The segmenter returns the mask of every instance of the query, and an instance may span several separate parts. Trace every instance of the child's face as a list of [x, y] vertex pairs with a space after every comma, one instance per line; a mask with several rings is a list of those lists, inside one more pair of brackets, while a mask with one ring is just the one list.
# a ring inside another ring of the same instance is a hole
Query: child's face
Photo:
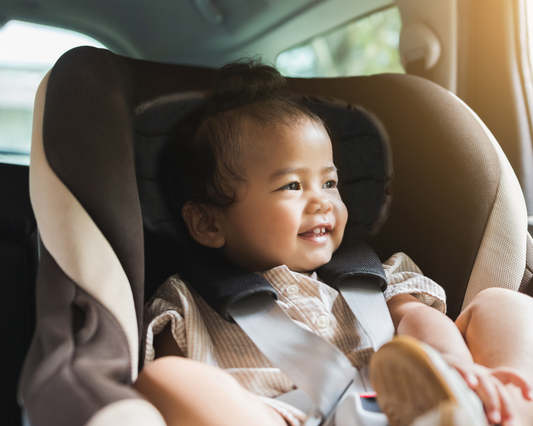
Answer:
[[342, 201], [337, 188], [338, 176], [333, 162], [331, 141], [324, 127], [306, 117], [291, 125], [280, 124], [267, 129], [258, 137], [259, 132], [249, 131], [241, 143], [240, 161], [244, 162], [247, 185], [243, 185], [241, 200], [230, 206], [217, 225], [224, 239], [222, 250], [229, 259], [247, 270], [262, 271], [284, 264], [294, 271], [311, 271], [328, 262], [342, 240], [347, 218], [347, 209]]

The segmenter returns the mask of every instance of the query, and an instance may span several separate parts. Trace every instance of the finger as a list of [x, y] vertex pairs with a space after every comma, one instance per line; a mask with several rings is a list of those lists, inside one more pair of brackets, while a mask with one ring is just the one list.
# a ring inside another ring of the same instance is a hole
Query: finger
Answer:
[[471, 389], [475, 390], [479, 384], [479, 381], [477, 377], [473, 372], [468, 369], [458, 365], [453, 366], [460, 374], [467, 384]]
[[500, 402], [500, 407], [501, 419], [504, 424], [511, 424], [511, 421], [514, 417], [512, 402], [512, 399], [506, 387], [497, 379], [495, 379], [495, 386], [497, 390], [499, 396]]
[[495, 424], [499, 424], [501, 421], [501, 408], [499, 395], [494, 381], [490, 375], [478, 375], [479, 385], [475, 390], [477, 394], [482, 401], [489, 421]]
[[522, 373], [517, 370], [511, 368], [505, 367], [499, 367], [491, 370], [491, 374], [498, 379], [504, 384], [508, 384], [510, 383], [520, 388], [522, 393], [523, 397], [528, 400], [533, 400], [533, 388], [530, 382]]

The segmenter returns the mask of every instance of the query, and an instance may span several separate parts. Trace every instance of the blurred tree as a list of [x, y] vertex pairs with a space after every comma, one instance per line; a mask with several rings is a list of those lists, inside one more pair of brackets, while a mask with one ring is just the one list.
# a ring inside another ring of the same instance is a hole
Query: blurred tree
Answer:
[[401, 19], [397, 7], [390, 7], [373, 13], [327, 33], [314, 38], [280, 54], [276, 61], [276, 66], [284, 75], [298, 77], [325, 77], [367, 75], [389, 72], [403, 73], [398, 50], [401, 25]]

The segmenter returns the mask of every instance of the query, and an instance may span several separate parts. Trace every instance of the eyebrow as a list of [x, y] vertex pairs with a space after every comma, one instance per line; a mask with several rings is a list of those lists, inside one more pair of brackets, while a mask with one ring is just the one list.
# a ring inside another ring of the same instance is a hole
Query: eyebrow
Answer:
[[[304, 173], [309, 171], [309, 167], [301, 167], [299, 168], [291, 168], [279, 169], [273, 172], [271, 175], [269, 180], [272, 181], [280, 177], [281, 176], [292, 173]], [[339, 170], [334, 166], [327, 166], [323, 168], [322, 169], [322, 173], [324, 173], [335, 172]]]

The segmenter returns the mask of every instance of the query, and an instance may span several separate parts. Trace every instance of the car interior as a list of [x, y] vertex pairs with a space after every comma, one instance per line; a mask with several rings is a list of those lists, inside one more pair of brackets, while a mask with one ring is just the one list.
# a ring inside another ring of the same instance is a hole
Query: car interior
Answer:
[[[184, 0], [168, 3], [41, 0], [37, 1], [0, 0], [0, 24], [6, 29], [14, 21], [60, 28], [88, 35], [106, 48], [80, 47], [64, 53], [35, 89], [31, 138], [18, 148], [7, 140], [11, 133], [0, 130], [0, 263], [2, 356], [0, 418], [3, 425], [53, 425], [162, 424], [154, 408], [131, 389], [140, 366], [142, 305], [167, 277], [177, 272], [176, 232], [159, 198], [158, 139], [166, 136], [165, 123], [158, 115], [142, 128], [150, 109], [170, 103], [174, 96], [209, 91], [215, 68], [236, 59], [257, 55], [277, 66], [289, 79], [294, 94], [339, 100], [364, 109], [378, 124], [389, 143], [394, 173], [391, 202], [385, 222], [365, 238], [382, 260], [399, 250], [410, 254], [424, 273], [446, 289], [449, 317], [454, 319], [476, 294], [488, 287], [510, 288], [533, 296], [533, 247], [527, 220], [533, 214], [532, 77], [527, 1], [433, 0]], [[16, 118], [6, 97], [0, 93], [0, 127], [10, 130]], [[369, 47], [351, 49], [343, 32], [353, 24], [356, 41], [364, 39]], [[386, 42], [373, 43], [386, 24], [397, 30], [384, 32]], [[17, 67], [0, 63], [0, 77]], [[11, 87], [7, 78], [0, 87]]]

